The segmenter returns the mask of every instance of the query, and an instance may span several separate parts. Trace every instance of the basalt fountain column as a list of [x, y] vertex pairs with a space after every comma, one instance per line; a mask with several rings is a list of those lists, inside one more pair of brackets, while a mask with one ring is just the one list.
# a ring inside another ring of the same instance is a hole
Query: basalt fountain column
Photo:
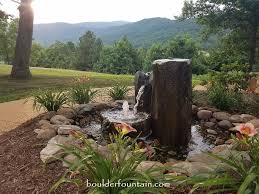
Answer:
[[161, 59], [163, 60], [158, 60], [153, 63], [153, 78], [152, 101], [151, 112], [152, 124], [152, 128], [154, 136], [159, 139], [160, 143], [163, 145], [169, 146], [173, 148], [178, 148], [187, 146], [191, 137], [191, 100], [192, 86], [191, 82], [192, 78], [191, 64], [190, 60], [180, 59], [168, 60], [170, 59]]

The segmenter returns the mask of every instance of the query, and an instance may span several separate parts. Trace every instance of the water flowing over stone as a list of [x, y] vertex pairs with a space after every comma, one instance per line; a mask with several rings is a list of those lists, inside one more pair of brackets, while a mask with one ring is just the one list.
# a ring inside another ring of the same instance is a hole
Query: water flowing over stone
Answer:
[[187, 146], [191, 137], [192, 102], [191, 101], [192, 86], [191, 82], [192, 78], [191, 65], [190, 60], [176, 59], [174, 60], [164, 59], [155, 61], [153, 65], [153, 77], [152, 100], [152, 109], [151, 113], [152, 121], [152, 129], [155, 136], [160, 140], [161, 144], [176, 148], [183, 147], [187, 147]]
[[142, 87], [140, 88], [136, 97], [136, 103], [134, 107], [134, 114], [137, 114], [140, 104], [140, 101], [143, 94], [144, 93], [145, 85], [142, 85], [144, 86], [140, 86]]
[[142, 72], [137, 72], [135, 76], [135, 98], [136, 104], [134, 110], [135, 113], [139, 112], [143, 112], [150, 113], [151, 111], [151, 104], [152, 86], [152, 73], [148, 73], [146, 74]]

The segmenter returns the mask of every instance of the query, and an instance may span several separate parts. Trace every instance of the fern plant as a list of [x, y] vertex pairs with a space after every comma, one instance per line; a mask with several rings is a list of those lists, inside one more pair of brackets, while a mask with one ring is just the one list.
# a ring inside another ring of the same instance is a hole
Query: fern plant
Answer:
[[126, 98], [127, 93], [129, 90], [127, 86], [122, 86], [119, 85], [112, 87], [109, 91], [108, 93], [110, 97], [114, 100], [122, 100]]
[[69, 98], [68, 97], [64, 92], [65, 91], [56, 91], [48, 90], [46, 91], [40, 93], [42, 94], [34, 94], [33, 99], [33, 105], [34, 109], [40, 110], [42, 108], [48, 111], [57, 111], [61, 106], [66, 104], [69, 102]]
[[78, 86], [73, 87], [70, 92], [71, 98], [74, 103], [81, 104], [86, 104], [90, 102], [96, 95], [98, 91], [96, 89], [95, 91], [91, 90], [92, 89], [88, 86], [80, 85], [76, 85]]

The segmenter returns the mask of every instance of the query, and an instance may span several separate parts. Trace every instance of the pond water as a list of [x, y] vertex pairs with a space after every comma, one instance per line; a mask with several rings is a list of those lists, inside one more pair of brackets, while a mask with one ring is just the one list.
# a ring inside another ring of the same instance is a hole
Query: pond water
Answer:
[[199, 131], [200, 130], [200, 126], [198, 125], [194, 125], [191, 130], [192, 136], [191, 140], [189, 144], [189, 148], [190, 150], [188, 154], [190, 156], [199, 153], [211, 150], [213, 147], [213, 145], [206, 141]]

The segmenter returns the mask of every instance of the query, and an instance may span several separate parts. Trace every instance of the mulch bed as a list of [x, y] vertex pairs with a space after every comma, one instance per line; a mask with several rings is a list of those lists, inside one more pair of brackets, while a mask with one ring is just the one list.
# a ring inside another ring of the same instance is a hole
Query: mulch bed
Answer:
[[[26, 194], [31, 193], [47, 193], [51, 187], [62, 175], [65, 170], [62, 166], [61, 162], [52, 163], [48, 165], [44, 165], [40, 159], [40, 151], [45, 147], [47, 142], [36, 138], [36, 134], [33, 130], [35, 129], [37, 121], [42, 117], [42, 115], [38, 117], [29, 121], [15, 129], [4, 134], [0, 136], [0, 194], [18, 194], [22, 193]], [[76, 189], [72, 186], [67, 185], [56, 192], [59, 193], [76, 193]]]
[[[37, 126], [38, 121], [45, 115], [41, 115], [29, 121], [20, 126], [19, 127], [0, 136], [0, 194], [46, 194], [49, 190], [59, 179], [62, 176], [66, 169], [62, 167], [62, 162], [56, 162], [46, 165], [44, 165], [40, 159], [40, 151], [47, 145], [47, 141], [37, 139], [34, 130]], [[69, 194], [77, 193], [77, 189], [73, 185], [65, 184], [56, 191], [56, 193]], [[179, 189], [171, 191], [172, 194], [184, 194], [189, 192], [190, 188], [186, 188], [184, 189]], [[200, 194], [205, 192], [197, 192]], [[86, 194], [86, 191], [81, 192]]]

